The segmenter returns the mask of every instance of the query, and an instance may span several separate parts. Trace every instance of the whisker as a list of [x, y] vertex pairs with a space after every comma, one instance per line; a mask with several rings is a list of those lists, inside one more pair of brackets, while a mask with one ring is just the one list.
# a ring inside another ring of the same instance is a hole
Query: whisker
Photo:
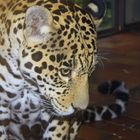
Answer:
[[103, 59], [98, 59], [98, 63], [99, 67], [102, 67], [100, 68], [104, 69], [104, 64], [102, 60]]
[[102, 67], [100, 68], [104, 69], [104, 61], [110, 62], [109, 61], [111, 60], [107, 57], [105, 56], [109, 56], [107, 55], [111, 53], [106, 52], [108, 53], [104, 52], [100, 52], [102, 51], [98, 52], [97, 57], [97, 59], [99, 67]]
[[97, 59], [102, 59], [103, 60], [110, 61], [110, 59], [106, 57], [98, 55]]
[[50, 114], [51, 118], [49, 119], [53, 119], [55, 115], [56, 117], [57, 115], [56, 116], [57, 113], [54, 109], [51, 103], [51, 100], [50, 99], [42, 98], [41, 97], [41, 102], [43, 105], [46, 111]]

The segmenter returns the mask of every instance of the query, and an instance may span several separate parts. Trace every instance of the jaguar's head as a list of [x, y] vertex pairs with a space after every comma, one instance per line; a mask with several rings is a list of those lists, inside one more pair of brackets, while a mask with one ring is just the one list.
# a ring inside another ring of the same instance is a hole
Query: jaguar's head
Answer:
[[[47, 8], [47, 3], [46, 7], [42, 6], [33, 6], [27, 9], [25, 17], [25, 28], [24, 33], [25, 39], [24, 44], [20, 51], [20, 68], [23, 74], [28, 78], [34, 81], [38, 87], [41, 94], [45, 96], [43, 102], [47, 109], [57, 115], [62, 115], [62, 116], [71, 114], [77, 109], [85, 109], [87, 106], [89, 101], [88, 88], [88, 78], [93, 69], [94, 69], [97, 62], [96, 59], [97, 55], [96, 44], [96, 28], [95, 23], [98, 19], [85, 11], [93, 11], [92, 6], [98, 8], [98, 3], [92, 4], [85, 10], [81, 9], [79, 6], [71, 4], [65, 4], [60, 2], [58, 3], [53, 3], [51, 8]], [[51, 2], [48, 2], [49, 7]]]

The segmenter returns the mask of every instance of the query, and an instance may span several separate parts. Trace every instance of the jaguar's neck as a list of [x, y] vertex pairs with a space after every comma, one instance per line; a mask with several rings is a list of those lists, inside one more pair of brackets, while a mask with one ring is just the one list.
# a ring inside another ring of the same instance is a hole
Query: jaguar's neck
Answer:
[[[24, 15], [21, 16], [23, 17], [18, 17], [18, 20], [14, 21], [11, 15], [11, 19], [10, 20], [8, 13], [6, 19], [7, 20], [4, 20], [0, 19], [0, 24], [1, 22], [0, 29], [0, 66], [0, 70], [1, 68], [0, 74], [5, 76], [2, 81], [3, 81], [2, 87], [4, 88], [6, 87], [6, 83], [10, 83], [9, 90], [12, 88], [13, 90], [13, 92], [15, 92], [19, 90], [25, 86], [29, 84], [30, 85], [23, 77], [19, 67], [19, 53], [20, 49], [23, 45], [23, 35]], [[6, 70], [9, 75], [10, 76], [5, 75], [5, 72]], [[7, 89], [8, 91], [8, 88]]]

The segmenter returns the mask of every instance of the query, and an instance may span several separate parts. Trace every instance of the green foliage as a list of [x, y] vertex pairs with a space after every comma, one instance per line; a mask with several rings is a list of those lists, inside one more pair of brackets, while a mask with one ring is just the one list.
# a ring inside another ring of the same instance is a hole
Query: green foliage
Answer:
[[101, 30], [108, 29], [113, 27], [113, 10], [114, 10], [112, 6], [111, 0], [106, 0], [106, 5], [107, 9], [106, 12], [105, 17], [104, 17], [99, 29]]

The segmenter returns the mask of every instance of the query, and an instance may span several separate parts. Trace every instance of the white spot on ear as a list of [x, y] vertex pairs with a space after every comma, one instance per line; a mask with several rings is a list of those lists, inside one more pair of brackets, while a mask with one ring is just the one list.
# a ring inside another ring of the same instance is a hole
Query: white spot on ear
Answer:
[[42, 26], [40, 29], [40, 34], [48, 34], [51, 30], [52, 29], [48, 26]]
[[92, 3], [91, 2], [88, 6], [91, 10], [97, 13], [99, 12], [99, 8], [97, 7], [98, 6]]

